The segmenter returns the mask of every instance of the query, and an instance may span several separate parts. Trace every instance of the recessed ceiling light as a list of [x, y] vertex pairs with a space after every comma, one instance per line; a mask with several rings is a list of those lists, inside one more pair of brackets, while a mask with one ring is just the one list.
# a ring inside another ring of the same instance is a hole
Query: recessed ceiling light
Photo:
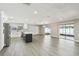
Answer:
[[34, 14], [37, 14], [38, 12], [39, 11], [34, 11]]

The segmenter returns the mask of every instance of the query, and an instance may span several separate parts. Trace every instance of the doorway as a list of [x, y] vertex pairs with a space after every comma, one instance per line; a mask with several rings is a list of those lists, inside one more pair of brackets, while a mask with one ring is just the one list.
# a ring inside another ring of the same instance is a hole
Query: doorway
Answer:
[[44, 31], [45, 35], [50, 35], [51, 34], [51, 30], [49, 26], [42, 26], [44, 27]]

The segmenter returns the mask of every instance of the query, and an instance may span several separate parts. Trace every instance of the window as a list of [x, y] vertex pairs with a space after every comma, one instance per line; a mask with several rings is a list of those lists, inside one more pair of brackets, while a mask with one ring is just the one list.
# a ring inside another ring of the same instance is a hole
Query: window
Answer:
[[50, 29], [49, 28], [45, 28], [45, 33], [51, 33]]
[[51, 29], [48, 27], [46, 26], [42, 26], [44, 27], [44, 31], [47, 35], [48, 32], [50, 34], [51, 33]]
[[74, 36], [74, 24], [61, 24], [60, 27], [59, 31], [60, 35], [60, 37], [67, 39], [75, 37]]

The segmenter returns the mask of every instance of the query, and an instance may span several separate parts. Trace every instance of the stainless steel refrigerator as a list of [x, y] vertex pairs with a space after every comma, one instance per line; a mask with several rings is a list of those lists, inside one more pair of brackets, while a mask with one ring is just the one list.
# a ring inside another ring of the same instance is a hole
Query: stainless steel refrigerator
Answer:
[[10, 27], [9, 23], [5, 23], [3, 24], [4, 26], [4, 41], [5, 47], [8, 47], [9, 46], [11, 41], [10, 34]]

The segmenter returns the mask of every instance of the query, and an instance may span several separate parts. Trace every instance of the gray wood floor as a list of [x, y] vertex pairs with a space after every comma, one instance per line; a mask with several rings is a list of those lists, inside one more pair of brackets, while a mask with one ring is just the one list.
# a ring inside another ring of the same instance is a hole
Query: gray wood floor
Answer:
[[11, 40], [11, 44], [8, 48], [4, 48], [0, 53], [1, 56], [79, 56], [79, 44], [72, 41], [60, 39], [52, 38], [48, 35], [47, 36], [43, 37], [45, 36], [34, 36], [33, 38], [33, 42], [29, 43], [25, 43], [21, 38], [12, 38]]

